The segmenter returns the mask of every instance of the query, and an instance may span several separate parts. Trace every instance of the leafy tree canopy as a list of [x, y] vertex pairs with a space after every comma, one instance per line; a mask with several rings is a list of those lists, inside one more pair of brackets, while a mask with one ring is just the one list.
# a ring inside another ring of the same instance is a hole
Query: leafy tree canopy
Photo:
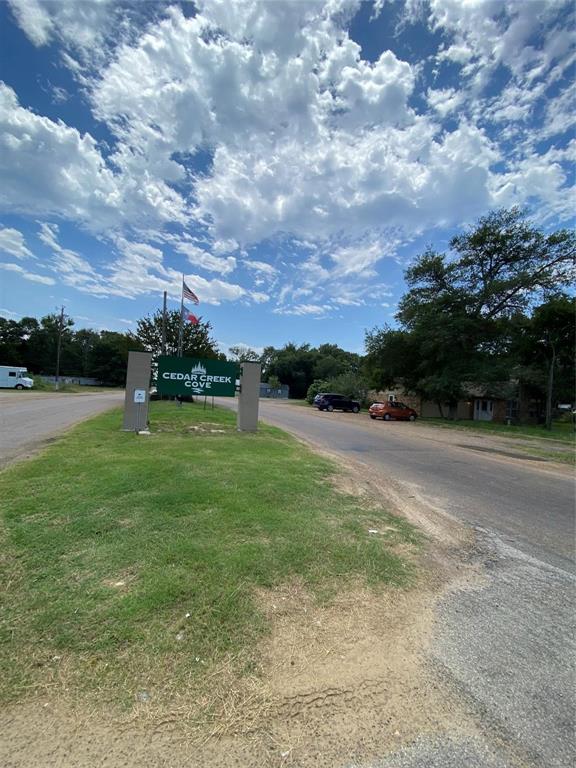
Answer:
[[229, 347], [229, 351], [234, 361], [241, 362], [260, 362], [260, 355], [254, 350], [246, 346], [240, 345]]
[[[385, 387], [401, 382], [406, 389], [430, 400], [453, 403], [465, 393], [467, 383], [488, 384], [509, 379], [518, 363], [520, 326], [531, 327], [530, 313], [550, 327], [551, 315], [535, 308], [540, 304], [544, 306], [557, 289], [573, 280], [576, 239], [573, 232], [562, 230], [547, 234], [530, 223], [518, 208], [495, 211], [480, 219], [474, 228], [451, 239], [449, 255], [427, 249], [405, 273], [409, 289], [400, 302], [397, 317], [401, 329], [375, 328], [366, 334], [366, 370], [374, 387]], [[546, 333], [545, 327], [541, 327], [536, 335]], [[532, 347], [537, 342], [532, 335]]]
[[[210, 359], [225, 359], [225, 355], [219, 352], [216, 341], [211, 337], [211, 325], [209, 321], [204, 321], [200, 318], [198, 324], [184, 323], [182, 351], [184, 357], [198, 357]], [[138, 320], [137, 329], [132, 337], [134, 341], [140, 344], [143, 349], [152, 352], [154, 359], [162, 353], [162, 311], [158, 310], [154, 315]], [[166, 355], [177, 355], [180, 326], [180, 313], [177, 309], [166, 313]]]
[[307, 396], [308, 389], [315, 379], [331, 379], [350, 372], [357, 372], [360, 366], [360, 358], [357, 354], [348, 352], [332, 344], [324, 344], [317, 348], [313, 348], [308, 344], [298, 346], [290, 342], [280, 349], [266, 347], [261, 358], [264, 378], [269, 381], [271, 376], [276, 377], [281, 383], [289, 386], [291, 398], [303, 398]]
[[[79, 376], [97, 379], [107, 385], [123, 385], [125, 381], [127, 358], [129, 349], [141, 350], [142, 346], [127, 334], [105, 331], [99, 332], [89, 329], [74, 330], [74, 319], [65, 316], [62, 332], [60, 371], [61, 376]], [[60, 318], [59, 314], [52, 314], [39, 319], [25, 317], [18, 321], [0, 318], [0, 363], [25, 366], [32, 373], [50, 375], [55, 373]]]

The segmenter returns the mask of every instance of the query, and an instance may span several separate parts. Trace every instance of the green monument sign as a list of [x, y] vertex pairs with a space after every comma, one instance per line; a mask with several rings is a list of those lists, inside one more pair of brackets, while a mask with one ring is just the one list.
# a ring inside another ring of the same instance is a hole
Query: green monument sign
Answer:
[[174, 395], [188, 395], [221, 396], [234, 397], [236, 388], [235, 384], [239, 374], [239, 368], [238, 364], [215, 360], [166, 356], [159, 356], [158, 361], [158, 367], [157, 390], [159, 394]]

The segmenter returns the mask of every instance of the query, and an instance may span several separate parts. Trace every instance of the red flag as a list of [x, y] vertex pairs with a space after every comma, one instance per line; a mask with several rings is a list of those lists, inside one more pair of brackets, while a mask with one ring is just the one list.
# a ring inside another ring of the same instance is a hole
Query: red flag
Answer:
[[183, 321], [188, 321], [195, 325], [199, 324], [199, 319], [184, 306], [182, 308], [182, 317]]

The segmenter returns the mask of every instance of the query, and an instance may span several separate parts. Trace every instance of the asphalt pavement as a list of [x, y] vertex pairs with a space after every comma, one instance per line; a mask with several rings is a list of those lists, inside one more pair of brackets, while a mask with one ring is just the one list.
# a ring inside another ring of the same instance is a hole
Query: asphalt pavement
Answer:
[[0, 392], [0, 468], [19, 458], [24, 458], [34, 452], [51, 438], [78, 422], [109, 409], [121, 405], [124, 400], [124, 393], [119, 391], [90, 394], [78, 394], [18, 391]]
[[461, 731], [457, 722], [447, 734], [424, 734], [413, 744], [370, 763], [352, 764], [347, 768], [572, 768], [576, 763], [576, 624], [576, 597], [574, 511], [574, 478], [572, 469], [523, 454], [514, 442], [409, 423], [372, 422], [365, 414], [320, 413], [309, 408], [261, 400], [260, 418], [295, 434], [322, 449], [363, 464], [365, 471], [399, 482], [408, 501], [427, 502], [431, 511], [445, 513], [474, 527], [476, 544], [472, 555], [483, 577], [448, 590], [438, 605], [427, 661], [473, 717], [479, 733], [473, 737]]
[[[330, 452], [360, 461], [371, 471], [376, 471], [384, 478], [388, 476], [403, 483], [407, 494], [425, 499], [433, 506], [468, 524], [495, 531], [508, 544], [531, 556], [574, 574], [576, 570], [574, 539], [574, 509], [575, 497], [574, 474], [570, 468], [525, 455], [514, 449], [513, 441], [458, 431], [429, 427], [417, 423], [371, 421], [365, 411], [358, 414], [330, 413], [277, 401], [260, 400], [260, 418], [293, 433]], [[220, 401], [235, 408], [234, 401]]]

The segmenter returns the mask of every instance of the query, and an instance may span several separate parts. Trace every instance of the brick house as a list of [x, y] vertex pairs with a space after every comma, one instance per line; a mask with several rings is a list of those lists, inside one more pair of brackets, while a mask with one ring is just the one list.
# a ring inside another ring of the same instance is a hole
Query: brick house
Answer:
[[493, 421], [499, 423], [512, 423], [535, 424], [542, 422], [544, 411], [544, 403], [524, 392], [519, 382], [513, 381], [500, 384], [486, 386], [470, 384], [466, 386], [467, 397], [458, 401], [455, 408], [450, 409], [449, 403], [443, 404], [443, 415], [438, 403], [407, 393], [399, 386], [383, 391], [369, 393], [375, 401], [399, 401], [416, 410], [421, 417], [436, 418], [449, 416], [454, 419], [485, 421]]

